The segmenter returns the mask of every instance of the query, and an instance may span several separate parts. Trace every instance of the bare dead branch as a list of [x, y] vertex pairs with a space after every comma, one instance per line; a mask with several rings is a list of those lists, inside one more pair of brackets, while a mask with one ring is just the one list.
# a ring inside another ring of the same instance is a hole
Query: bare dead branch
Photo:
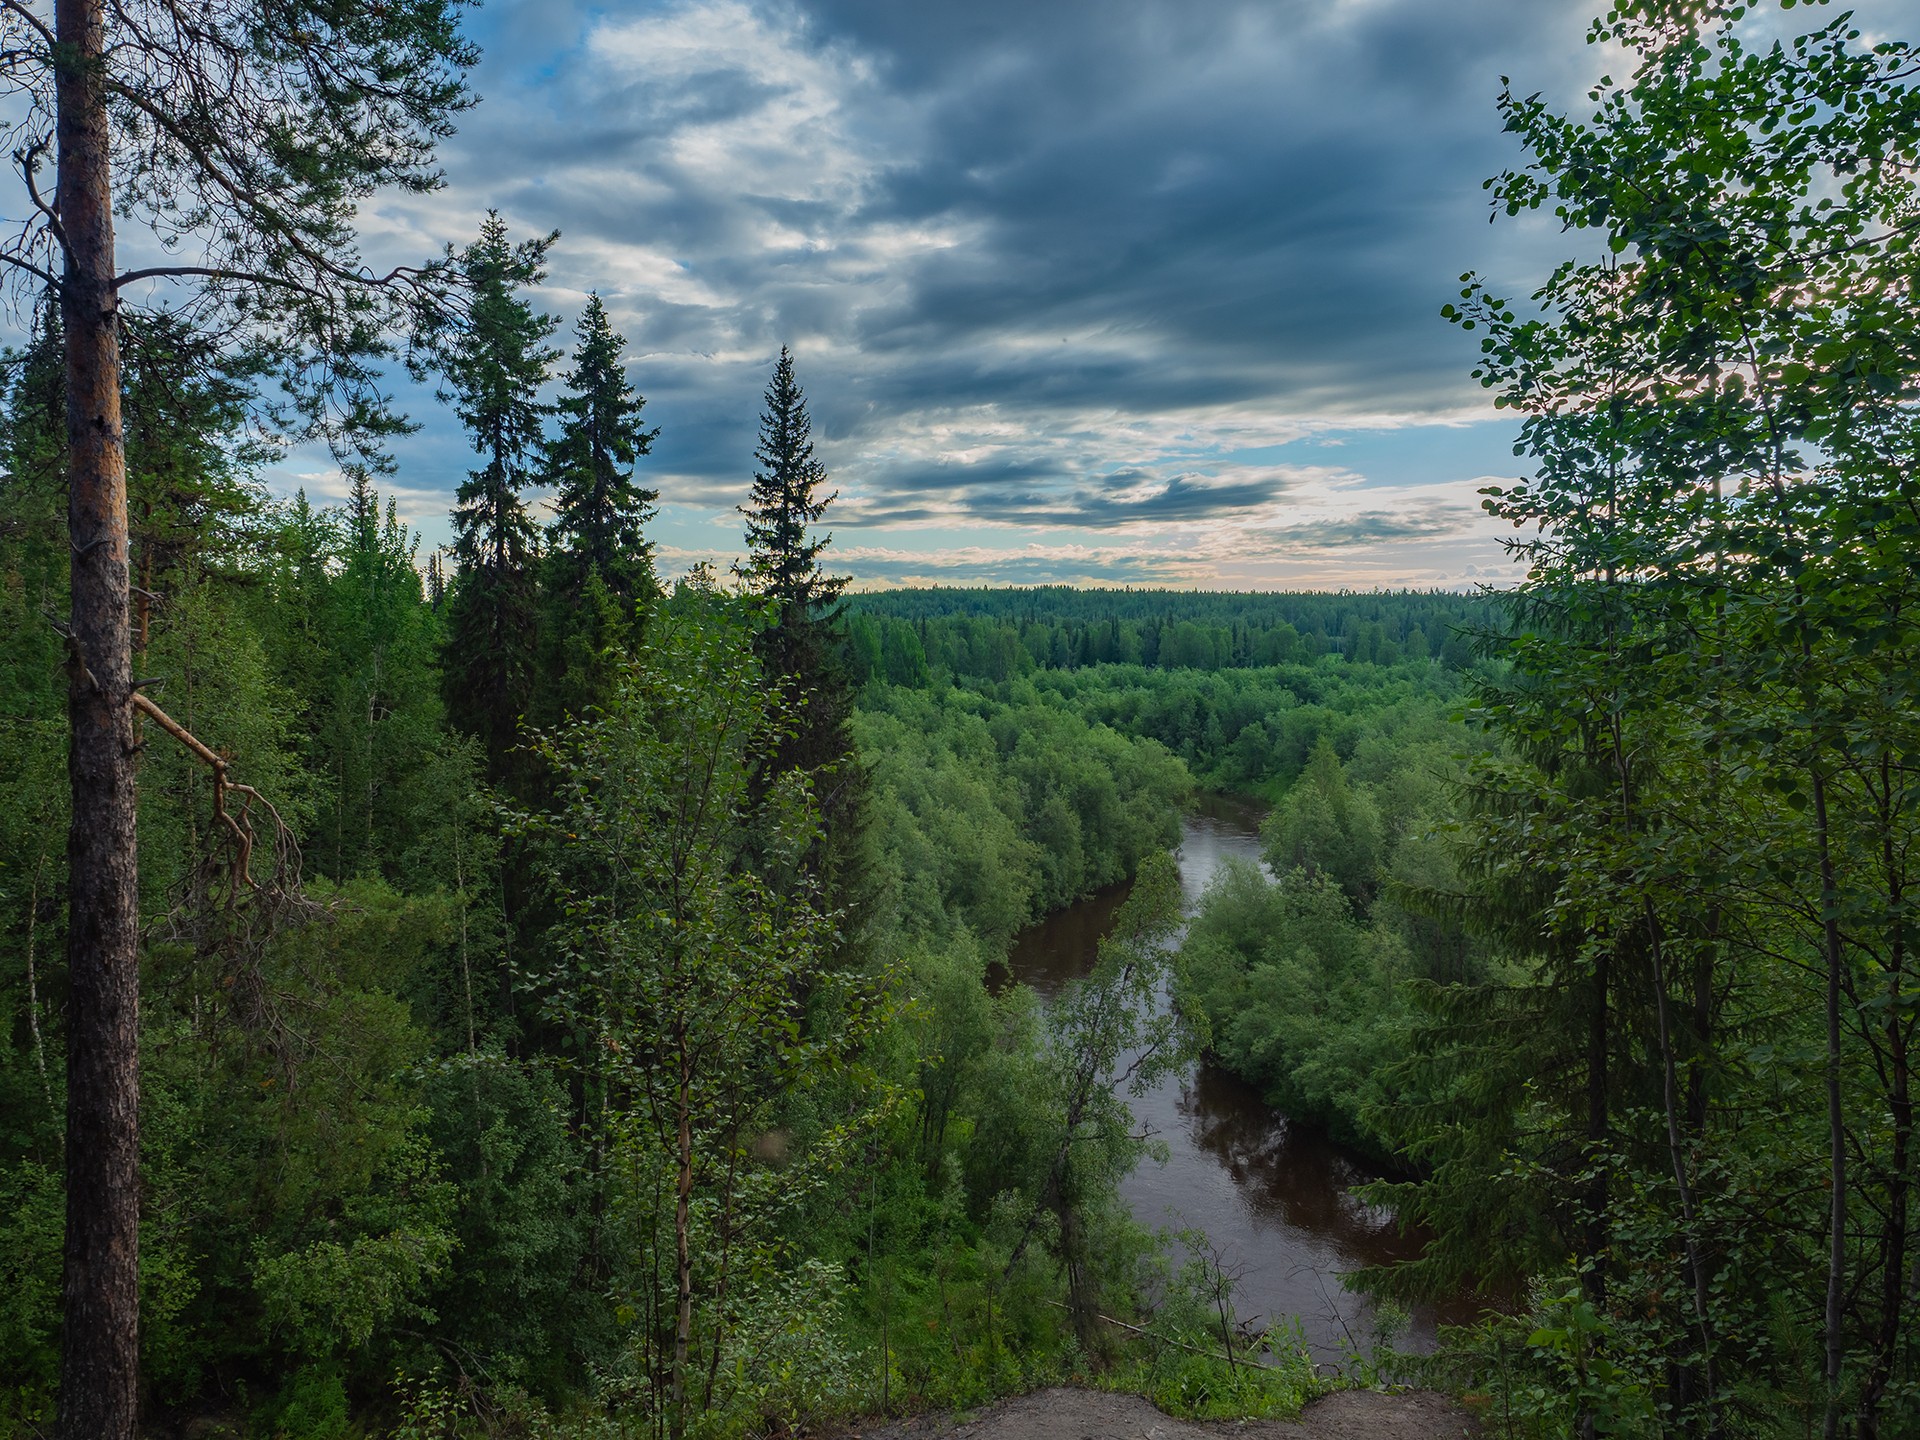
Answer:
[[[298, 892], [298, 846], [276, 807], [255, 788], [228, 778], [227, 761], [172, 718], [144, 693], [136, 689], [132, 695], [132, 706], [154, 722], [211, 771], [214, 782], [214, 816], [231, 837], [234, 845], [230, 901], [242, 886], [258, 892], [264, 888], [251, 875], [250, 864], [255, 838], [251, 812], [256, 804], [270, 817], [275, 841], [276, 870], [268, 888], [287, 897]], [[239, 797], [238, 810], [227, 809], [228, 795]]]
[[31, 202], [46, 218], [52, 233], [64, 252], [68, 247], [66, 234], [55, 207], [43, 197], [37, 183], [37, 174], [44, 155], [51, 143], [48, 137], [41, 135], [16, 152], [14, 157], [20, 168]]
[[10, 265], [34, 276], [50, 288], [59, 289], [61, 282], [52, 273], [11, 251], [0, 252], [0, 264]]
[[24, 22], [42, 38], [49, 46], [55, 43], [54, 33], [47, 24], [20, 0], [0, 0], [0, 10], [13, 15]]

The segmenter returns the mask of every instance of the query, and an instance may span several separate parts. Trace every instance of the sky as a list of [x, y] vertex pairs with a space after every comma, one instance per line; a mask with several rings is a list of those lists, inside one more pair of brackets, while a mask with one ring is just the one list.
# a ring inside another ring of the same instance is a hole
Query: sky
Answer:
[[[537, 302], [571, 328], [588, 291], [598, 291], [628, 343], [629, 374], [660, 432], [644, 474], [662, 498], [653, 530], [664, 572], [736, 556], [762, 394], [780, 345], [791, 347], [833, 489], [831, 557], [861, 585], [1076, 583], [1218, 588], [1467, 587], [1515, 575], [1477, 489], [1522, 472], [1513, 435], [1471, 376], [1477, 345], [1438, 316], [1468, 269], [1524, 295], [1575, 242], [1540, 220], [1490, 222], [1483, 179], [1524, 159], [1494, 110], [1502, 80], [1575, 104], [1607, 58], [1584, 42], [1594, 0], [668, 0], [599, 5], [523, 0], [474, 12], [479, 103], [442, 151], [448, 186], [434, 196], [377, 199], [363, 215], [370, 254], [430, 254], [470, 238], [493, 207], [518, 237], [560, 231]], [[447, 505], [474, 458], [455, 419], [424, 391], [402, 390], [420, 432], [398, 445], [391, 491], [429, 546], [449, 540]], [[270, 475], [276, 489], [336, 499], [340, 477], [300, 453]]]

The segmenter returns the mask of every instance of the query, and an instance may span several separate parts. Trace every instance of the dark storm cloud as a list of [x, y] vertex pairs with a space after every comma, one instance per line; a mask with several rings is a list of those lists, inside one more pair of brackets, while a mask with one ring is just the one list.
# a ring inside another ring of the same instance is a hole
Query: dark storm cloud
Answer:
[[[1454, 403], [1466, 392], [1459, 341], [1433, 319], [1458, 270], [1486, 252], [1479, 178], [1512, 158], [1492, 121], [1497, 59], [1577, 32], [1578, 11], [1549, 4], [1088, 6], [1010, 7], [961, 24], [943, 18], [953, 8], [823, 3], [817, 14], [895, 55], [926, 87], [935, 147], [876, 196], [869, 210], [917, 219], [962, 216], [980, 223], [978, 243], [925, 257], [897, 301], [862, 314], [858, 336], [866, 353], [917, 352], [1017, 331], [1133, 337], [1130, 404], [1180, 406], [1207, 394], [1233, 401], [1256, 393], [1322, 407], [1418, 409]], [[1031, 367], [1014, 363], [970, 376], [976, 389], [1026, 395]], [[1156, 373], [1168, 354], [1183, 362], [1163, 388]]]
[[1192, 561], [1139, 553], [1031, 553], [1019, 550], [989, 554], [968, 553], [925, 555], [856, 552], [850, 563], [866, 586], [935, 583], [945, 585], [1027, 585], [1080, 584], [1148, 586], [1191, 583], [1197, 571]]
[[521, 233], [560, 227], [550, 305], [564, 310], [598, 287], [632, 340], [633, 373], [662, 432], [653, 463], [671, 504], [732, 504], [752, 469], [753, 420], [774, 350], [791, 342], [851, 520], [880, 526], [963, 516], [995, 525], [1170, 523], [1239, 514], [1280, 494], [1271, 480], [1196, 477], [1195, 456], [1145, 453], [1123, 427], [1217, 411], [1283, 419], [1436, 415], [1478, 403], [1470, 342], [1436, 319], [1462, 268], [1530, 273], [1523, 230], [1487, 228], [1480, 179], [1517, 158], [1492, 109], [1500, 73], [1551, 92], [1592, 68], [1580, 35], [1592, 0], [1181, 0], [985, 0], [905, 6], [893, 0], [682, 0], [601, 10], [549, 0], [481, 13], [480, 106], [446, 152], [453, 197], [473, 217], [498, 204]]
[[963, 491], [962, 505], [979, 518], [1027, 526], [1081, 526], [1104, 528], [1152, 521], [1168, 522], [1218, 519], [1257, 508], [1272, 501], [1279, 487], [1263, 481], [1217, 483], [1179, 474], [1161, 484], [1157, 476], [1134, 471], [1103, 478], [1110, 482], [1099, 486], [1080, 485], [1063, 493], [1035, 490], [1006, 493]]
[[1005, 525], [1106, 529], [1147, 522], [1207, 521], [1243, 514], [1270, 504], [1286, 487], [1281, 477], [1221, 480], [1204, 475], [1176, 474], [1169, 478], [1143, 468], [1121, 469], [1090, 477], [1076, 476], [1067, 468], [992, 460], [981, 463], [888, 471], [840, 513], [839, 523], [866, 526], [900, 525], [951, 517], [956, 508], [976, 519]]
[[1248, 547], [1274, 556], [1378, 546], [1394, 541], [1430, 539], [1462, 533], [1480, 518], [1480, 512], [1470, 506], [1457, 504], [1424, 505], [1405, 512], [1364, 512], [1335, 520], [1322, 521], [1286, 528], [1244, 542]]

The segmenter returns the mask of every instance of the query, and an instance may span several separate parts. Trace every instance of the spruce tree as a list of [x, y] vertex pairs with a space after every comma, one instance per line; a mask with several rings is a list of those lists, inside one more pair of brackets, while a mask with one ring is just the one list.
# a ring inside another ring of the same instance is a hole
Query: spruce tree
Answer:
[[142, 658], [170, 602], [209, 571], [231, 573], [251, 563], [260, 498], [253, 467], [267, 452], [248, 435], [247, 418], [260, 368], [256, 357], [222, 351], [216, 341], [193, 331], [179, 316], [158, 313], [130, 316], [121, 328], [123, 434], [126, 447], [134, 652]]
[[548, 448], [548, 480], [555, 488], [553, 538], [558, 577], [576, 592], [590, 571], [598, 573], [613, 595], [627, 607], [658, 592], [652, 568], [652, 547], [642, 534], [659, 494], [634, 482], [634, 466], [659, 432], [643, 427], [640, 417], [645, 401], [629, 384], [620, 358], [628, 342], [612, 328], [599, 296], [591, 293], [578, 325], [572, 369], [565, 377], [567, 389], [555, 406], [561, 418], [560, 433]]
[[792, 355], [783, 345], [765, 399], [756, 458], [763, 468], [755, 473], [750, 503], [739, 510], [746, 518], [747, 560], [735, 569], [751, 592], [779, 603], [782, 628], [797, 633], [806, 626], [833, 623], [847, 579], [826, 574], [819, 563], [832, 535], [811, 538], [811, 530], [837, 495], [817, 495], [826, 478], [825, 467], [814, 457], [810, 418], [803, 393], [795, 381]]
[[809, 768], [832, 762], [845, 752], [843, 728], [845, 708], [836, 651], [840, 599], [848, 578], [827, 573], [819, 562], [832, 537], [813, 530], [836, 495], [819, 495], [826, 480], [825, 467], [814, 457], [810, 418], [803, 393], [795, 380], [791, 353], [783, 346], [765, 397], [756, 457], [759, 463], [748, 504], [739, 508], [746, 519], [747, 558], [735, 570], [749, 592], [774, 603], [775, 616], [761, 638], [761, 662], [802, 711], [800, 732], [783, 749], [783, 760]]
[[577, 714], [606, 696], [611, 675], [606, 658], [623, 648], [631, 634], [636, 606], [658, 595], [651, 545], [643, 533], [659, 493], [635, 483], [634, 467], [658, 433], [640, 423], [644, 400], [628, 383], [620, 357], [627, 341], [612, 328], [598, 294], [591, 294], [576, 330], [578, 342], [557, 410], [561, 418], [560, 432], [547, 449], [547, 479], [556, 489], [550, 551], [546, 564], [545, 675], [558, 712]]
[[439, 360], [451, 399], [483, 462], [459, 488], [454, 513], [458, 573], [451, 593], [445, 677], [449, 716], [485, 746], [490, 777], [499, 779], [532, 690], [537, 620], [534, 569], [539, 535], [522, 499], [522, 489], [538, 479], [534, 466], [543, 449], [542, 425], [549, 409], [537, 396], [559, 354], [544, 343], [559, 322], [536, 311], [520, 292], [544, 279], [544, 256], [558, 234], [513, 244], [497, 212], [489, 212], [478, 239], [456, 258], [472, 295], [467, 324], [440, 345]]
[[841, 596], [849, 579], [826, 572], [820, 561], [832, 538], [813, 529], [836, 495], [820, 493], [826, 481], [825, 467], [814, 457], [810, 420], [803, 393], [795, 381], [791, 353], [783, 346], [765, 397], [750, 503], [743, 507], [748, 554], [735, 571], [749, 592], [771, 602], [774, 612], [755, 647], [767, 685], [782, 696], [789, 723], [765, 761], [762, 780], [795, 769], [809, 774], [816, 788], [825, 842], [809, 857], [808, 866], [823, 877], [833, 906], [857, 919], [869, 909], [870, 897], [857, 892], [862, 776], [852, 757], [848, 721], [852, 697], [846, 673]]
[[331, 780], [330, 804], [315, 818], [309, 855], [336, 878], [385, 871], [397, 881], [404, 878], [401, 862], [425, 829], [438, 829], [447, 797], [423, 788], [442, 778], [420, 762], [440, 750], [443, 721], [436, 625], [427, 606], [416, 560], [418, 536], [402, 523], [390, 497], [383, 508], [369, 474], [357, 472], [345, 512], [335, 532], [334, 562], [326, 579], [324, 609], [327, 672], [323, 678], [321, 721], [311, 741], [312, 758]]

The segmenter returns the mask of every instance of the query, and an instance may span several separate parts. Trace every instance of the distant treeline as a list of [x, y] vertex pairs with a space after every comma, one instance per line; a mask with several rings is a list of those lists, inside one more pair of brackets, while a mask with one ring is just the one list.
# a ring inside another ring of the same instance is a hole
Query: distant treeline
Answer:
[[1329, 653], [1374, 665], [1431, 659], [1461, 670], [1473, 659], [1466, 631], [1486, 626], [1491, 611], [1483, 597], [1452, 592], [1235, 593], [1129, 589], [1083, 590], [1053, 586], [1021, 589], [906, 589], [862, 594], [849, 600], [849, 651], [856, 684], [875, 678], [906, 686], [926, 683], [935, 673], [997, 681], [1038, 670], [1065, 670], [1110, 663], [1212, 671], [1299, 663]]

